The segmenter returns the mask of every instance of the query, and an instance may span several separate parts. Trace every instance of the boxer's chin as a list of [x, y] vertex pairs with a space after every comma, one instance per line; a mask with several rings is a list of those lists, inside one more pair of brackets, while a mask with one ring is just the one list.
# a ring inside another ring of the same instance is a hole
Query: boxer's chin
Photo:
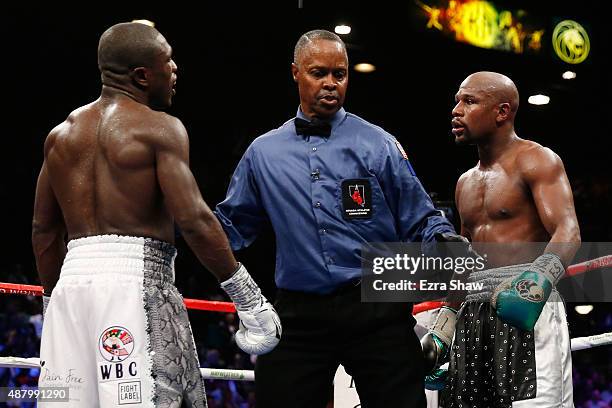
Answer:
[[471, 143], [471, 141], [467, 138], [466, 138], [464, 134], [463, 134], [459, 136], [455, 136], [455, 144], [459, 146], [468, 145], [472, 144]]

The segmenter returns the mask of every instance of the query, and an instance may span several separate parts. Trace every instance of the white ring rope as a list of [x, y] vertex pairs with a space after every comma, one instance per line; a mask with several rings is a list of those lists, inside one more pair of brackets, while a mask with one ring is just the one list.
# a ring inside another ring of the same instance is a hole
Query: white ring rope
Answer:
[[[240, 381], [255, 381], [254, 371], [249, 370], [216, 369], [212, 368], [199, 368], [203, 379], [235, 380]], [[612, 332], [584, 337], [575, 338], [571, 339], [571, 351], [577, 351], [612, 344]], [[40, 361], [38, 357], [30, 358], [8, 357], [0, 357], [0, 367], [19, 368], [40, 368]]]
[[[203, 379], [237, 380], [240, 381], [254, 381], [254, 371], [250, 370], [235, 370], [225, 369], [203, 368], [199, 368]], [[10, 357], [0, 357], [0, 367], [19, 368], [40, 368], [40, 359], [37, 357], [30, 358]]]
[[612, 344], [612, 332], [606, 333], [584, 337], [575, 338], [571, 339], [571, 350], [574, 351], [588, 349], [599, 346]]

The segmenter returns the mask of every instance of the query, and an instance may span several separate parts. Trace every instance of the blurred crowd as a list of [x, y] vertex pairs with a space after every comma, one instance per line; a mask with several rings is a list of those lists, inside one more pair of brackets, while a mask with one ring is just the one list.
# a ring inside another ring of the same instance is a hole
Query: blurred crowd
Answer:
[[574, 398], [576, 408], [612, 408], [612, 376], [608, 373], [604, 371], [598, 371], [592, 367], [587, 367], [583, 366], [578, 368], [574, 366], [573, 375], [573, 381], [575, 385]]

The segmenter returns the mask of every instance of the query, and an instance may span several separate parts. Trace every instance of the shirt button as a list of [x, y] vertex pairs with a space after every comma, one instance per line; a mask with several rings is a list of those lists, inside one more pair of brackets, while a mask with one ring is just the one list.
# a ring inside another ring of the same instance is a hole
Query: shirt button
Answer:
[[322, 228], [324, 229], [320, 229], [320, 234], [326, 234], [327, 230], [326, 232], [326, 229]]
[[313, 151], [317, 151], [317, 147], [313, 147], [312, 150]]
[[320, 202], [316, 202], [314, 206], [317, 208], [320, 208], [321, 207], [321, 203]]

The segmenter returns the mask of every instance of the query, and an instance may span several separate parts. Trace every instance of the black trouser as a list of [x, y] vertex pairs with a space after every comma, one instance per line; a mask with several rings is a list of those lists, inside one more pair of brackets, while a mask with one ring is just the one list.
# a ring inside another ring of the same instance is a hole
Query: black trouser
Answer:
[[423, 357], [419, 341], [413, 330], [415, 322], [409, 305], [397, 303], [361, 303], [360, 286], [352, 286], [328, 295], [319, 295], [279, 290], [275, 306], [279, 314], [283, 328], [281, 341], [272, 352], [258, 357], [255, 370], [257, 408], [324, 408], [328, 402], [333, 379], [339, 363], [343, 365], [348, 374], [352, 375], [361, 401], [361, 408], [418, 408], [426, 406], [423, 379]]

